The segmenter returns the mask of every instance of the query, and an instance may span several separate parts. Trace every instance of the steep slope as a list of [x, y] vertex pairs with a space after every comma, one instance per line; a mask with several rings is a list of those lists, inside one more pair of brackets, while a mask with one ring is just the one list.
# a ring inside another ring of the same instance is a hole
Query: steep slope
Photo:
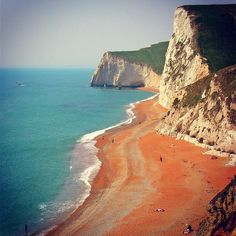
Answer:
[[127, 87], [127, 86], [132, 87], [147, 86], [154, 87], [158, 88], [165, 61], [165, 54], [168, 46], [168, 42], [162, 42], [162, 43], [151, 45], [150, 47], [141, 49], [137, 51], [106, 52], [103, 56], [99, 65], [93, 76], [91, 86], [110, 86], [114, 87], [118, 86]]
[[157, 131], [163, 134], [171, 135], [188, 140], [195, 143], [200, 143], [209, 148], [222, 152], [226, 152], [230, 154], [236, 154], [236, 65], [221, 70], [216, 73], [213, 73], [203, 79], [196, 82], [182, 89], [176, 93], [176, 97], [171, 108], [162, 120], [157, 126]]
[[235, 178], [226, 186], [224, 190], [216, 195], [210, 202], [208, 208], [208, 215], [206, 219], [202, 221], [196, 235], [197, 236], [227, 235], [227, 236], [234, 235], [236, 234], [236, 175]]
[[160, 86], [160, 103], [165, 107], [170, 108], [175, 97], [175, 93], [182, 88], [203, 78], [209, 74], [225, 67], [236, 63], [236, 5], [203, 5], [201, 6], [183, 6], [176, 9], [174, 21], [174, 31], [168, 47], [162, 79]]

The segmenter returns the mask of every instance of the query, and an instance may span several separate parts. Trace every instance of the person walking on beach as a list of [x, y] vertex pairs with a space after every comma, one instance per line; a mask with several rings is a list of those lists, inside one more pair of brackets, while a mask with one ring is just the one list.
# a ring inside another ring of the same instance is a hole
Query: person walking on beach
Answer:
[[160, 156], [160, 160], [162, 163], [163, 160], [162, 156]]

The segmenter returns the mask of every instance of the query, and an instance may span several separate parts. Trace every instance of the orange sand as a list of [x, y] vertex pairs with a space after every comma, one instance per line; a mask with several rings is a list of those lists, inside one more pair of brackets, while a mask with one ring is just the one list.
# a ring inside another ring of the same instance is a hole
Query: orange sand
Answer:
[[[173, 236], [182, 235], [185, 223], [191, 224], [195, 230], [206, 214], [206, 207], [210, 199], [225, 187], [236, 172], [236, 167], [225, 167], [226, 159], [222, 157], [212, 161], [211, 156], [203, 155], [203, 149], [183, 141], [175, 140], [175, 138], [157, 135], [154, 129], [158, 120], [166, 111], [154, 99], [138, 104], [135, 109], [137, 117], [132, 124], [111, 130], [97, 138], [98, 155], [102, 163], [101, 169], [93, 182], [91, 193], [82, 206], [77, 209], [68, 219], [53, 230], [48, 235], [133, 235], [159, 235], [169, 235]], [[156, 212], [156, 208], [164, 208], [165, 212]], [[163, 161], [159, 160], [162, 155]]]

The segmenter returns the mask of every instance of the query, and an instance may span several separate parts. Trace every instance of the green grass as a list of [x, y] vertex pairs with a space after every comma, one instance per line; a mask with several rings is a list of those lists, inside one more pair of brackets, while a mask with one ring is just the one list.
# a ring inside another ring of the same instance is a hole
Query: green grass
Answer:
[[198, 28], [198, 36], [197, 41], [199, 45], [198, 45], [203, 56], [207, 58], [210, 68], [212, 72], [218, 71], [218, 70], [231, 65], [236, 64], [236, 3], [231, 5], [202, 5], [184, 6], [184, 8], [195, 15], [197, 16], [194, 20], [194, 26]]
[[181, 105], [185, 107], [185, 106], [190, 107], [195, 106], [197, 105], [199, 101], [201, 101], [203, 91], [206, 90], [206, 93], [208, 93], [210, 86], [210, 82], [213, 77], [212, 73], [211, 75], [210, 75], [203, 79], [199, 80], [193, 84], [190, 85], [186, 87], [186, 94], [183, 98], [181, 102]]
[[228, 73], [226, 77], [221, 81], [222, 91], [224, 95], [228, 97], [229, 96], [231, 96], [231, 94], [235, 93], [236, 96], [236, 72], [234, 71], [230, 72], [232, 73]]
[[150, 47], [139, 49], [141, 50], [133, 51], [124, 51], [110, 52], [114, 55], [124, 58], [130, 62], [134, 62], [138, 64], [144, 64], [148, 65], [158, 74], [162, 74], [164, 66], [165, 60], [165, 56], [169, 42], [162, 42], [160, 43], [151, 45]]
[[[180, 101], [176, 99], [172, 105], [179, 106], [189, 107], [196, 106], [199, 102], [203, 101], [202, 96], [203, 92], [205, 91], [206, 98], [208, 95], [209, 97], [210, 82], [213, 80], [217, 81], [217, 83], [220, 89], [220, 92], [214, 92], [210, 95], [213, 100], [217, 100], [218, 95], [228, 99], [228, 103], [230, 103], [233, 99], [235, 103], [236, 101], [236, 65], [233, 65], [217, 71], [217, 77], [215, 77], [215, 73], [212, 73], [204, 78], [195, 82], [195, 83], [189, 85], [185, 87], [186, 93], [181, 101]], [[234, 99], [231, 97], [235, 96], [235, 98]]]

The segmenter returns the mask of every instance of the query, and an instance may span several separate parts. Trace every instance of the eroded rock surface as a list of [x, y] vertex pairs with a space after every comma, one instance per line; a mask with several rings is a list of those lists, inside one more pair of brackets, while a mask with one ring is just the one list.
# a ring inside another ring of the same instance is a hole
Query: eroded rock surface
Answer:
[[107, 87], [105, 86], [116, 87], [120, 86], [123, 87], [142, 87], [142, 86], [159, 87], [161, 76], [154, 72], [150, 66], [127, 61], [127, 60], [121, 57], [117, 56], [110, 52], [106, 52], [103, 56], [99, 65], [97, 69], [94, 74], [91, 84], [93, 86], [102, 86]]
[[181, 7], [176, 10], [175, 14], [174, 23], [174, 32], [170, 41], [167, 52], [166, 57], [166, 62], [164, 67], [163, 76], [160, 87], [160, 95], [159, 102], [165, 107], [170, 108], [172, 104], [175, 92], [188, 85], [191, 84], [209, 74], [209, 68], [206, 60], [200, 53], [197, 40], [197, 31], [195, 26], [193, 23], [195, 17], [194, 13], [188, 11], [183, 7]]
[[208, 76], [207, 77], [192, 84], [182, 89], [178, 92], [171, 108], [163, 119], [159, 123], [156, 128], [158, 132], [167, 135], [177, 136], [178, 138], [187, 140], [194, 143], [201, 144], [210, 149], [215, 150], [221, 153], [224, 152], [234, 157], [236, 153], [236, 72], [236, 65], [229, 67], [221, 70]]
[[175, 98], [175, 93], [184, 87], [197, 81], [200, 80], [212, 72], [215, 72], [236, 63], [236, 20], [236, 4], [230, 5], [201, 5], [183, 6], [176, 9], [174, 21], [174, 32], [170, 41], [167, 52], [162, 81], [160, 87], [160, 103], [165, 107], [170, 108]]
[[159, 88], [160, 81], [164, 66], [165, 60], [165, 56], [168, 45], [169, 42], [162, 42], [160, 43], [154, 44], [149, 47], [143, 48], [139, 50], [135, 51], [128, 51], [106, 52], [103, 56], [99, 65], [93, 76], [91, 84], [93, 86], [98, 86], [125, 87], [139, 87], [146, 86], [155, 88]]
[[208, 206], [208, 213], [207, 218], [200, 223], [200, 226], [196, 234], [196, 236], [200, 236], [227, 235], [227, 236], [236, 235], [236, 175], [235, 178], [226, 186], [224, 190], [216, 195], [210, 202]]

